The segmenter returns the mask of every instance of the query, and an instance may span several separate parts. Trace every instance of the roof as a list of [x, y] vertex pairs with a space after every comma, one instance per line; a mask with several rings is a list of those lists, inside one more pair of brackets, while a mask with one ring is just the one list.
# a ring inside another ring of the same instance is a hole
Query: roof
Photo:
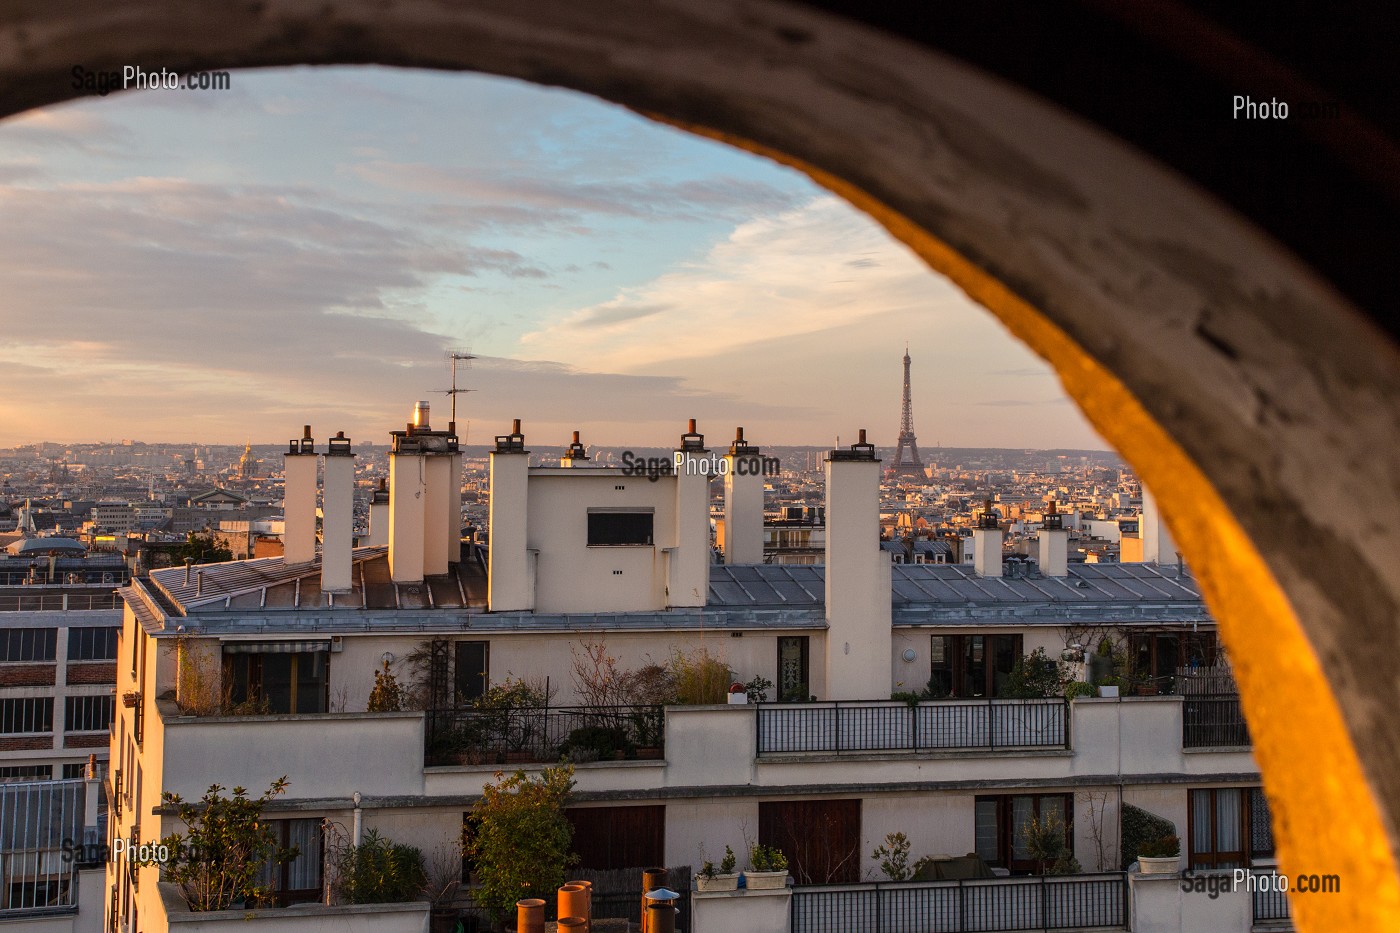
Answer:
[[45, 554], [52, 551], [79, 552], [85, 553], [87, 549], [81, 542], [65, 537], [54, 536], [26, 538], [10, 544], [6, 549], [10, 554], [21, 555]]
[[283, 556], [193, 566], [187, 577], [184, 566], [153, 570], [150, 575], [158, 595], [175, 612], [236, 610], [271, 611], [283, 610], [424, 609], [485, 610], [486, 600], [486, 574], [483, 554], [473, 545], [464, 545], [461, 562], [450, 564], [448, 574], [427, 577], [422, 583], [395, 583], [390, 579], [386, 546], [360, 548], [353, 551], [352, 592], [332, 597], [320, 590], [320, 559], [310, 564], [287, 565]]
[[[1140, 563], [1070, 565], [1067, 577], [1047, 577], [1035, 571], [995, 578], [979, 577], [972, 566], [957, 564], [892, 564], [892, 615], [896, 625], [985, 621], [998, 616], [1015, 616], [1019, 622], [1037, 619], [1058, 622], [1111, 616], [1124, 622], [1137, 618], [1165, 621], [1211, 621], [1194, 579], [1176, 568]], [[823, 609], [826, 568], [822, 565], [732, 565], [711, 569], [710, 607]]]

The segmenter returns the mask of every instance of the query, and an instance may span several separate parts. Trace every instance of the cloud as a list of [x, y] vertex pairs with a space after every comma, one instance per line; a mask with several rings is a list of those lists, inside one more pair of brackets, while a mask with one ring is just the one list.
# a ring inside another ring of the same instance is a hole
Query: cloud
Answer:
[[643, 305], [611, 304], [589, 308], [569, 317], [559, 326], [575, 328], [589, 328], [621, 323], [661, 314], [670, 310], [670, 306], [661, 304]]
[[[911, 253], [868, 219], [832, 196], [818, 196], [794, 209], [769, 212], [741, 223], [698, 258], [638, 286], [623, 289], [606, 301], [565, 312], [556, 320], [522, 337], [522, 345], [532, 353], [555, 359], [590, 360], [615, 371], [641, 371], [664, 361], [722, 355], [752, 342], [821, 331], [896, 309], [918, 309], [954, 295], [947, 281], [935, 278]], [[611, 323], [626, 320], [627, 327], [583, 327], [594, 322]], [[626, 309], [667, 309], [665, 313], [629, 314]]]

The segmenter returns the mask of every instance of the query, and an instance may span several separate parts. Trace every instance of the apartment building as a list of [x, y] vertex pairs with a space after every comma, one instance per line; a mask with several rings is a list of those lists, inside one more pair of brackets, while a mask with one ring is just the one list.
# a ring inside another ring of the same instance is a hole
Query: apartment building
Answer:
[[[1004, 563], [1000, 521], [989, 512], [972, 532], [972, 563], [894, 563], [879, 545], [879, 462], [866, 439], [826, 455], [823, 564], [765, 566], [760, 471], [734, 468], [756, 452], [741, 440], [713, 452], [691, 421], [666, 469], [654, 478], [592, 464], [576, 438], [556, 467], [534, 466], [518, 421], [490, 456], [490, 549], [462, 540], [456, 426], [434, 431], [423, 402], [404, 431], [392, 433], [386, 545], [352, 548], [353, 446], [336, 436], [320, 456], [309, 429], [288, 445], [285, 556], [155, 572], [125, 588], [111, 753], [112, 839], [153, 840], [179, 828], [161, 794], [197, 797], [212, 783], [258, 791], [285, 774], [289, 784], [264, 815], [301, 855], [274, 878], [277, 906], [248, 915], [258, 930], [291, 929], [291, 918], [319, 917], [344, 929], [427, 930], [426, 905], [387, 906], [370, 916], [325, 902], [324, 826], [364, 826], [431, 852], [459, 839], [466, 810], [503, 763], [531, 769], [556, 760], [570, 732], [608, 712], [584, 707], [570, 672], [579, 653], [600, 644], [627, 669], [701, 650], [724, 661], [737, 682], [770, 681], [768, 702], [628, 710], [625, 754], [578, 761], [572, 817], [582, 868], [691, 866], [751, 839], [786, 851], [797, 886], [778, 892], [793, 931], [823, 929], [812, 920], [860, 899], [883, 898], [871, 849], [897, 830], [934, 861], [972, 853], [992, 871], [976, 895], [1014, 913], [1029, 892], [1051, 903], [1021, 833], [1031, 818], [1057, 817], [1084, 872], [1055, 882], [1061, 920], [1078, 928], [1128, 929], [1130, 877], [1119, 871], [1119, 813], [1130, 804], [1174, 823], [1190, 868], [1267, 865], [1273, 852], [1266, 803], [1210, 620], [1190, 573], [1176, 564], [1069, 565], [1064, 528], [1044, 522], [1033, 563]], [[1019, 659], [1039, 649], [1086, 677], [1105, 638], [1127, 653], [1140, 676], [1133, 696], [1005, 698]], [[152, 866], [109, 864], [104, 899], [111, 929], [149, 933], [192, 921]], [[490, 741], [463, 738], [488, 687], [513, 679], [547, 683], [553, 697]], [[386, 666], [422, 683], [423, 710], [367, 713], [375, 672]], [[727, 564], [712, 563], [707, 490], [725, 459]], [[224, 704], [211, 712], [200, 703], [211, 677]], [[319, 466], [323, 519], [320, 553], [314, 529]], [[909, 892], [947, 892], [933, 881]]]

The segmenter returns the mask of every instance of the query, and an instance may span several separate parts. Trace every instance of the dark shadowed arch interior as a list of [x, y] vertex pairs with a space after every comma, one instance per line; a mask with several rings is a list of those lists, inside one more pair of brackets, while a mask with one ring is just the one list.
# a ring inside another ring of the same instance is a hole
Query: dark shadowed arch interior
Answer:
[[[1234, 651], [1260, 763], [1276, 808], [1283, 864], [1346, 875], [1344, 894], [1298, 904], [1300, 929], [1391, 929], [1400, 919], [1394, 856], [1400, 810], [1400, 485], [1400, 351], [1382, 319], [1400, 234], [1393, 113], [1364, 101], [1369, 81], [1395, 81], [1379, 26], [1354, 10], [1317, 25], [1287, 11], [1216, 25], [1184, 4], [1041, 4], [1034, 13], [981, 3], [978, 11], [855, 11], [855, 4], [622, 0], [602, 7], [545, 0], [488, 0], [467, 5], [384, 2], [231, 4], [199, 11], [175, 0], [55, 7], [30, 0], [0, 18], [0, 115], [71, 97], [70, 67], [115, 68], [131, 63], [184, 70], [295, 64], [370, 63], [489, 72], [579, 89], [796, 165], [865, 210], [980, 301], [1055, 366], [1070, 393], [1158, 494]], [[1241, 128], [1228, 115], [1232, 94], [1341, 100], [1336, 121]]]

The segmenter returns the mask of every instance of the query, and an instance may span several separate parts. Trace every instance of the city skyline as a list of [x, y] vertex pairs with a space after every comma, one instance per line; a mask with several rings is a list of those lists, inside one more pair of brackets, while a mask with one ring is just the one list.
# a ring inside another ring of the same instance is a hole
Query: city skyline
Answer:
[[469, 346], [479, 358], [463, 376], [459, 431], [478, 444], [519, 417], [540, 444], [563, 443], [574, 428], [596, 445], [666, 445], [689, 416], [723, 436], [742, 423], [756, 443], [818, 445], [867, 427], [875, 443], [894, 445], [899, 423], [900, 357], [911, 346], [915, 429], [923, 446], [1108, 449], [1067, 399], [1051, 369], [869, 219], [793, 171], [580, 95], [484, 77], [344, 68], [234, 73], [230, 92], [173, 95], [151, 92], [97, 98], [23, 115], [0, 127], [0, 209], [25, 219], [0, 228], [0, 266], [11, 286], [0, 307], [10, 338], [0, 350], [0, 388], [11, 402], [0, 416], [0, 448], [38, 442], [273, 443], [306, 424], [376, 441], [404, 422], [418, 398], [446, 410], [447, 349]]

